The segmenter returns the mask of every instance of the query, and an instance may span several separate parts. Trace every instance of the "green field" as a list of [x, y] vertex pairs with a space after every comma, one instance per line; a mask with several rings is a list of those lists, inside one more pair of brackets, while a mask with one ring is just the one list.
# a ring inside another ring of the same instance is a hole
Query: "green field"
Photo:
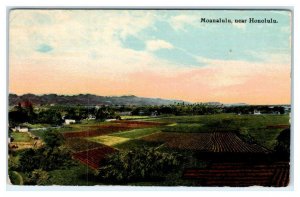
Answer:
[[158, 147], [162, 145], [162, 143], [156, 142], [148, 142], [143, 140], [133, 139], [134, 140], [130, 140], [123, 143], [117, 144], [116, 144], [112, 147], [122, 150], [129, 150], [137, 148], [142, 148], [146, 147], [148, 148], [153, 147], [151, 148], [156, 147]]
[[49, 127], [52, 125], [46, 124], [37, 124], [23, 123], [22, 125], [29, 128], [29, 129], [33, 129], [42, 128]]
[[126, 120], [132, 120], [143, 119], [147, 119], [151, 116], [131, 116], [127, 115], [129, 116], [121, 116], [121, 119]]
[[87, 139], [90, 140], [90, 141], [100, 143], [108, 146], [112, 146], [118, 144], [123, 143], [130, 140], [129, 138], [113, 136], [105, 135], [101, 135], [103, 136], [91, 137]]
[[158, 128], [143, 128], [141, 129], [136, 129], [127, 131], [119, 132], [112, 134], [109, 136], [114, 136], [128, 138], [133, 139], [141, 137], [152, 134], [153, 133], [160, 132], [160, 129]]
[[225, 114], [217, 114], [215, 115], [191, 116], [175, 116], [159, 118], [155, 119], [156, 121], [167, 122], [171, 124], [171, 126], [166, 126], [161, 130], [164, 132], [178, 132], [182, 133], [197, 132], [212, 132], [216, 131], [221, 132], [232, 131], [238, 133], [242, 135], [249, 135], [253, 137], [259, 144], [269, 149], [273, 149], [276, 142], [276, 138], [283, 129], [273, 128], [268, 128], [269, 126], [284, 125], [289, 125], [289, 115], [247, 115]]
[[67, 125], [63, 125], [59, 130], [62, 132], [73, 132], [85, 130], [89, 130], [94, 129], [99, 126], [106, 125], [111, 125], [115, 123], [111, 122], [103, 122], [96, 120], [83, 120], [79, 123]]
[[204, 124], [198, 123], [175, 123], [168, 125], [162, 129], [162, 131], [167, 132], [179, 132], [183, 133], [188, 132], [188, 133], [193, 132], [206, 132], [206, 128], [202, 126], [204, 126]]
[[12, 132], [11, 137], [15, 138], [14, 139], [14, 142], [31, 142], [32, 140], [32, 139], [26, 131], [26, 133], [18, 132]]

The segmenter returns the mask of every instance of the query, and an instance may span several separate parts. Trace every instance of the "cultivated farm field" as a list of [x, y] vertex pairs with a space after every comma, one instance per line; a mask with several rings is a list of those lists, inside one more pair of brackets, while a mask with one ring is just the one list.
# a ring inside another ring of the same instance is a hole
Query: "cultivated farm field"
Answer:
[[[129, 182], [124, 185], [173, 185], [196, 186], [249, 186], [253, 185], [283, 187], [289, 184], [289, 162], [280, 160], [273, 156], [274, 148], [277, 142], [277, 138], [283, 129], [289, 128], [289, 115], [259, 115], [213, 114], [215, 115], [145, 117], [134, 116], [131, 120], [129, 115], [125, 120], [120, 120], [108, 122], [86, 121], [76, 124], [58, 128], [64, 139], [64, 146], [70, 149], [73, 161], [78, 163], [78, 175], [70, 174], [66, 171], [76, 171], [77, 167], [53, 172], [52, 182], [59, 184], [65, 183], [60, 174], [64, 174], [65, 178], [73, 184], [85, 185], [102, 184], [108, 184], [95, 178], [93, 173], [98, 174], [106, 158], [112, 154], [147, 148], [152, 148], [156, 151], [179, 154], [184, 160], [180, 167], [158, 181]], [[17, 140], [23, 136], [16, 136]], [[89, 174], [85, 174], [88, 170]]]

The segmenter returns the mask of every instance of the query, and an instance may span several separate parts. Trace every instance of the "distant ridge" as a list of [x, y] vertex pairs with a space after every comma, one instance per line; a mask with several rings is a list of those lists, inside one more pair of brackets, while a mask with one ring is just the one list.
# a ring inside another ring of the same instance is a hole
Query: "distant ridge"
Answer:
[[224, 106], [246, 106], [249, 104], [245, 103], [227, 103], [229, 104], [224, 104]]
[[176, 100], [156, 98], [152, 98], [138, 97], [133, 95], [115, 96], [101, 96], [90, 94], [66, 95], [48, 94], [38, 95], [28, 93], [30, 94], [25, 94], [19, 96], [15, 94], [9, 94], [9, 105], [12, 106], [24, 101], [29, 101], [35, 105], [48, 105], [52, 104], [65, 105], [83, 105], [87, 106], [92, 105], [134, 105], [138, 106], [145, 105], [167, 105], [177, 103], [181, 103], [183, 102], [187, 104], [190, 103], [182, 100]]

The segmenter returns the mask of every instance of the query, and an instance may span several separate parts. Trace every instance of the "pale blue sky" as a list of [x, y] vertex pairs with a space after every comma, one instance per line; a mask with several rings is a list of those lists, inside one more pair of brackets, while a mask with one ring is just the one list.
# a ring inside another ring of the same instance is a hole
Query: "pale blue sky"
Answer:
[[[123, 46], [136, 50], [146, 50], [145, 40], [156, 39], [163, 40], [173, 45], [173, 49], [161, 49], [154, 52], [157, 57], [174, 61], [179, 62], [185, 65], [205, 65], [194, 58], [199, 56], [211, 59], [232, 60], [259, 61], [265, 61], [256, 54], [260, 52], [267, 53], [278, 53], [289, 54], [291, 49], [289, 39], [290, 35], [290, 16], [288, 11], [199, 11], [191, 11], [187, 13], [186, 11], [158, 11], [157, 14], [162, 16], [151, 27], [144, 29], [138, 36], [129, 36], [122, 40]], [[218, 24], [200, 23], [201, 18], [207, 18], [211, 19], [220, 18], [231, 18], [234, 24], [234, 19], [246, 19], [253, 18], [257, 19], [272, 18], [279, 22], [276, 24], [261, 24], [247, 23], [242, 27], [238, 27], [232, 24]], [[197, 18], [197, 20], [185, 23], [181, 29], [177, 30], [173, 28], [170, 19], [179, 15], [185, 15]]]
[[[168, 98], [199, 102], [204, 101], [239, 102], [262, 104], [267, 103], [290, 103], [291, 33], [291, 13], [287, 11], [203, 10], [49, 10], [25, 10], [19, 9], [10, 11], [9, 35], [10, 73], [10, 91], [16, 93], [60, 93], [65, 94], [92, 93], [100, 95], [116, 95], [133, 94], [138, 96]], [[234, 19], [250, 19], [248, 18], [262, 19], [267, 18], [277, 20], [277, 24], [242, 24], [234, 23]], [[201, 23], [201, 18], [211, 19], [226, 18], [231, 19], [233, 23], [217, 24]]]

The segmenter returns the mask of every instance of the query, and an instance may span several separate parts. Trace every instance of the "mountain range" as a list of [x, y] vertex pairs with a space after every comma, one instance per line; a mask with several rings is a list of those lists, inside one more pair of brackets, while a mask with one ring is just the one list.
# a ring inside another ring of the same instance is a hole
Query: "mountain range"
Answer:
[[[25, 101], [29, 101], [34, 105], [49, 105], [53, 104], [58, 105], [83, 105], [87, 106], [100, 105], [133, 105], [137, 106], [148, 105], [168, 105], [178, 103], [193, 104], [192, 102], [184, 101], [183, 100], [169, 99], [154, 98], [140, 97], [134, 95], [112, 96], [102, 96], [91, 94], [66, 95], [50, 94], [44, 94], [40, 95], [32, 94], [31, 93], [27, 94], [19, 95], [11, 93], [9, 96], [9, 105], [12, 106], [16, 105]], [[244, 106], [249, 104], [243, 103], [235, 103], [225, 104], [218, 102], [203, 102], [198, 104], [214, 105], [235, 106]]]
[[27, 101], [31, 102], [34, 105], [49, 105], [53, 104], [62, 105], [84, 105], [88, 106], [95, 105], [134, 105], [138, 106], [145, 105], [168, 105], [176, 103], [191, 103], [186, 101], [178, 100], [173, 100], [157, 98], [152, 98], [138, 97], [133, 95], [117, 96], [101, 96], [90, 94], [67, 95], [47, 94], [40, 95], [30, 94], [19, 95], [13, 94], [9, 94], [9, 106], [17, 105], [22, 102]]

